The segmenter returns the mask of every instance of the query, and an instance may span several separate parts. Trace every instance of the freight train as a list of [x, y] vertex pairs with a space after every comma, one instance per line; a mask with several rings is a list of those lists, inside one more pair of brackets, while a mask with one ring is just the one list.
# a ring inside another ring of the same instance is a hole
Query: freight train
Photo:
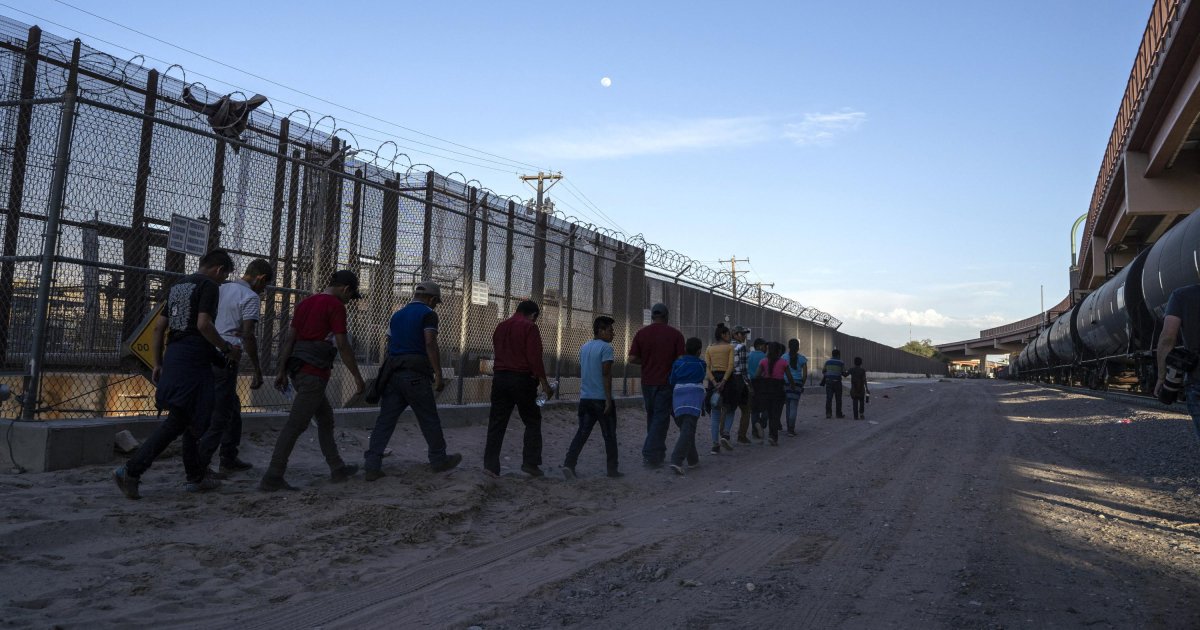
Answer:
[[1149, 394], [1155, 383], [1155, 348], [1168, 298], [1174, 289], [1200, 282], [1200, 212], [1193, 212], [1175, 225], [1150, 247], [1142, 251], [1105, 283], [1056, 319], [1022, 350], [1014, 362], [1011, 376], [1015, 378], [1084, 386], [1096, 389], [1124, 389]]

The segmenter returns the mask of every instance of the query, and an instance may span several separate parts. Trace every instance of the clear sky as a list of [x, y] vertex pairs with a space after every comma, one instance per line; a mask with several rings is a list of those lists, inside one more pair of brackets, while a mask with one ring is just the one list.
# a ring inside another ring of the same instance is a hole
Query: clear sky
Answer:
[[[703, 261], [749, 257], [749, 281], [775, 282], [775, 291], [843, 319], [843, 331], [896, 346], [914, 337], [946, 342], [975, 337], [978, 330], [1035, 315], [1042, 284], [1047, 307], [1067, 295], [1071, 223], [1085, 212], [1152, 0], [861, 1], [715, 2], [344, 2], [69, 0], [74, 6], [248, 72], [238, 72], [51, 0], [12, 0], [0, 4], [3, 14], [118, 55], [129, 54], [102, 39], [146, 54], [146, 65], [165, 69], [169, 62], [272, 98], [281, 114], [299, 106], [336, 117], [369, 149], [392, 138], [416, 161], [463, 174], [501, 193], [529, 195], [516, 173], [561, 169], [568, 183], [553, 190], [559, 209], [599, 224], [613, 225]], [[208, 78], [188, 75], [219, 91], [234, 89]]]

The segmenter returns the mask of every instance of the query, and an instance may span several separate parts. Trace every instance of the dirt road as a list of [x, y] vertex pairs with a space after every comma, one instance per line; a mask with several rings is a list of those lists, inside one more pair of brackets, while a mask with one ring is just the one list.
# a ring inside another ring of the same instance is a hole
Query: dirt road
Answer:
[[[641, 417], [624, 411], [620, 433], [624, 480], [604, 479], [600, 435], [594, 434], [579, 464], [580, 481], [563, 481], [557, 468], [573, 430], [571, 413], [559, 410], [546, 420], [546, 479], [530, 480], [517, 471], [492, 481], [479, 474], [483, 428], [452, 429], [447, 440], [466, 454], [463, 470], [436, 476], [421, 467], [423, 444], [411, 424], [398, 431], [388, 478], [368, 484], [357, 478], [341, 486], [323, 482], [315, 445], [306, 445], [290, 476], [307, 485], [301, 493], [266, 495], [253, 491], [254, 475], [231, 481], [218, 493], [194, 497], [180, 492], [178, 459], [147, 472], [140, 503], [120, 499], [100, 468], [0, 479], [5, 506], [0, 526], [0, 618], [5, 626], [155, 625], [193, 627], [368, 627], [825, 628], [1200, 627], [1200, 449], [1185, 416], [1133, 410], [1126, 405], [1029, 385], [984, 381], [918, 382], [875, 386], [867, 421], [826, 420], [814, 391], [803, 400], [800, 434], [777, 447], [754, 445], [710, 457], [685, 477], [640, 467]], [[365, 431], [342, 432], [343, 452], [351, 462], [366, 443]], [[275, 435], [250, 436], [247, 458], [262, 462]], [[506, 442], [507, 467], [519, 462], [520, 422], [515, 419]]]

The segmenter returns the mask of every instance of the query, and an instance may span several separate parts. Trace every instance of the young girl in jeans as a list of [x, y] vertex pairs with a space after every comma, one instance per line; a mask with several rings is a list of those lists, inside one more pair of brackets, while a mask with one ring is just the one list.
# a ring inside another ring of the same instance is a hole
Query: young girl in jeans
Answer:
[[706, 348], [705, 359], [707, 368], [706, 380], [708, 384], [706, 397], [711, 407], [711, 422], [712, 454], [719, 454], [723, 444], [727, 450], [733, 448], [727, 439], [732, 426], [733, 411], [726, 408], [722, 400], [722, 393], [727, 383], [733, 375], [733, 347], [730, 341], [731, 334], [729, 328], [723, 323], [718, 323], [714, 335], [715, 341]]

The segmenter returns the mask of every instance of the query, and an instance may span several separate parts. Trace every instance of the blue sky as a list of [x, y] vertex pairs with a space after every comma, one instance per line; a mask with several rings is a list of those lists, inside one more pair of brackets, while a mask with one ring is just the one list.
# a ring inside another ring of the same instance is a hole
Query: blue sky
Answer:
[[[17, 1], [0, 5], [5, 15], [116, 54], [125, 54], [97, 37], [272, 98], [284, 113], [297, 105], [338, 118], [368, 148], [392, 138], [414, 159], [444, 172], [459, 171], [501, 193], [527, 194], [513, 161], [562, 171], [570, 185], [555, 189], [559, 210], [607, 225], [589, 201], [620, 228], [703, 261], [750, 257], [748, 281], [774, 282], [776, 291], [843, 319], [843, 331], [898, 346], [911, 337], [950, 342], [1038, 312], [1041, 284], [1049, 306], [1067, 294], [1070, 224], [1085, 211], [1152, 0], [1061, 0], [989, 2], [621, 2], [230, 2], [180, 3], [70, 0], [72, 5], [267, 79], [250, 76], [134, 33], [53, 0]], [[360, 112], [356, 113], [281, 87], [277, 83]], [[214, 80], [199, 78], [214, 90], [226, 89]]]

